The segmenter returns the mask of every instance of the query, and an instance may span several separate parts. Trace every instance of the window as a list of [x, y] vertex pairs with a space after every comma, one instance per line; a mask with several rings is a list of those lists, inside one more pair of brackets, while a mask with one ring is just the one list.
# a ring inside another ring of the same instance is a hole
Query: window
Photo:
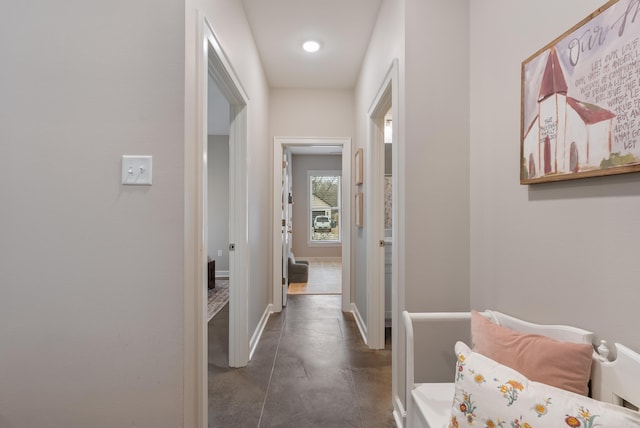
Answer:
[[341, 212], [340, 208], [341, 182], [340, 171], [309, 171], [310, 199], [310, 243], [339, 243], [341, 240], [340, 221]]

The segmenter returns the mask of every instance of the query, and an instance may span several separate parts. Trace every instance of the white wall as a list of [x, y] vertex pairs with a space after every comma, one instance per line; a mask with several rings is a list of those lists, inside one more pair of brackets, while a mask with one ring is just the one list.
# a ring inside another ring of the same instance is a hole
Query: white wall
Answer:
[[[358, 148], [366, 146], [369, 123], [369, 110], [377, 94], [394, 59], [399, 59], [400, 74], [404, 74], [404, 6], [405, 0], [382, 0], [377, 21], [364, 59], [355, 92], [356, 118], [356, 130], [353, 142], [353, 154]], [[365, 323], [367, 322], [367, 290], [366, 277], [367, 269], [366, 250], [364, 234], [365, 228], [356, 227], [354, 222], [352, 230], [352, 243], [353, 253], [351, 263], [353, 267], [352, 272], [352, 299]], [[402, 126], [404, 120], [401, 116], [394, 120], [394, 126]], [[352, 195], [361, 190], [361, 186], [352, 185]], [[404, 145], [404, 138], [401, 133], [397, 144]], [[404, 90], [402, 78], [400, 84], [401, 99]], [[400, 213], [399, 224], [403, 224], [402, 218], [404, 214]], [[401, 102], [399, 109], [403, 112], [404, 106]], [[403, 176], [400, 170], [398, 177]]]
[[[0, 374], [0, 425], [4, 427], [81, 427], [94, 426], [179, 427], [191, 409], [184, 409], [185, 386], [183, 352], [193, 339], [184, 336], [185, 320], [193, 321], [193, 315], [185, 312], [185, 142], [199, 139], [194, 113], [196, 105], [197, 8], [208, 15], [249, 97], [249, 167], [248, 186], [250, 206], [270, 207], [270, 146], [267, 129], [268, 88], [240, 2], [229, 0], [191, 0], [183, 1], [98, 2], [89, 4], [72, 0], [26, 2], [1, 3], [0, 50], [4, 65], [0, 69], [0, 118], [0, 191], [2, 195], [0, 257]], [[269, 300], [269, 221], [260, 210], [249, 209], [249, 328], [252, 333]], [[149, 187], [125, 187], [120, 184], [120, 159], [123, 154], [152, 154], [154, 184]]]
[[[228, 249], [229, 241], [229, 135], [208, 135], [208, 152], [207, 156], [208, 164], [207, 188], [208, 198], [208, 226], [207, 230], [208, 236], [207, 244], [209, 257], [215, 259], [216, 271], [229, 271], [229, 253]], [[218, 250], [222, 250], [222, 256], [218, 256]]]
[[352, 90], [324, 89], [272, 88], [270, 100], [270, 127], [272, 136], [289, 137], [351, 137], [354, 132], [354, 95]]
[[582, 0], [523, 2], [504, 0], [471, 2], [471, 292], [471, 303], [475, 309], [494, 308], [532, 321], [570, 324], [593, 330], [602, 338], [626, 344], [640, 352], [640, 335], [636, 332], [640, 268], [637, 258], [640, 229], [635, 225], [634, 214], [640, 207], [640, 174], [614, 176], [530, 186], [519, 185], [520, 97], [520, 63], [603, 4], [600, 0]]
[[[395, 126], [401, 131], [404, 125], [404, 71], [405, 67], [404, 46], [405, 30], [404, 26], [405, 0], [382, 0], [376, 24], [362, 66], [355, 92], [356, 128], [353, 151], [366, 147], [369, 124], [369, 110], [394, 60], [397, 59], [400, 77], [399, 82], [399, 94], [398, 116], [393, 118]], [[368, 301], [366, 277], [367, 273], [366, 245], [365, 234], [366, 222], [363, 228], [352, 226], [352, 285], [351, 296], [358, 312], [367, 324]], [[405, 371], [400, 372], [398, 367], [403, 367], [404, 355], [399, 352], [404, 343], [402, 335], [396, 324], [392, 326], [393, 348], [392, 360], [393, 396], [395, 410], [400, 413], [404, 394], [404, 383], [402, 379]], [[394, 238], [394, 251], [398, 251], [400, 242], [403, 242], [404, 224], [404, 211], [400, 211], [398, 217], [399, 233]], [[403, 159], [405, 140], [403, 133], [399, 131], [399, 139], [393, 142], [398, 144], [399, 160]], [[394, 171], [394, 179], [399, 180], [399, 185], [404, 186], [404, 170]], [[400, 301], [396, 302], [398, 310], [404, 307], [404, 300], [400, 295]], [[403, 271], [401, 266], [398, 271], [401, 283], [403, 280]], [[353, 184], [352, 195], [361, 189]], [[405, 285], [400, 284], [401, 289]]]
[[[184, 96], [184, 2], [175, 0], [157, 2], [152, 0], [95, 2], [37, 0], [28, 2], [0, 2], [0, 54], [3, 64], [0, 68], [0, 170], [0, 254], [0, 426], [9, 428], [54, 427], [177, 427], [183, 425], [183, 291], [184, 193], [183, 184]], [[141, 187], [120, 185], [122, 154], [153, 155], [153, 185]]]
[[[369, 118], [368, 110], [394, 57], [399, 59], [399, 113], [393, 119], [398, 131], [399, 170], [393, 173], [404, 194], [405, 200], [400, 202], [398, 219], [399, 233], [394, 239], [394, 249], [400, 256], [397, 310], [430, 311], [455, 311], [469, 308], [469, 89], [469, 55], [468, 2], [464, 0], [448, 1], [405, 0], [401, 1], [384, 1], [358, 84], [356, 102], [357, 132], [356, 145], [365, 147]], [[361, 314], [366, 313], [367, 296], [365, 279], [367, 269], [364, 236], [361, 230], [356, 230], [356, 303]], [[394, 373], [394, 388], [399, 400], [404, 401], [404, 330], [397, 322], [392, 333], [397, 339], [394, 360], [398, 368]], [[435, 380], [450, 379], [442, 367], [434, 366], [429, 373], [417, 373]], [[417, 349], [418, 359], [424, 350]]]
[[406, 232], [405, 243], [406, 306], [408, 310], [435, 311], [450, 311], [467, 310], [469, 305], [469, 58], [468, 1], [407, 0], [405, 96], [405, 154], [406, 196], [404, 224]]
[[[465, 0], [408, 0], [406, 12], [405, 127], [405, 160], [404, 165], [406, 198], [404, 208], [405, 239], [397, 243], [404, 246], [405, 306], [408, 311], [465, 311], [469, 309], [469, 49], [469, 2]], [[423, 368], [416, 368], [416, 376], [433, 381], [450, 381], [454, 366], [444, 360], [439, 364], [433, 364]], [[416, 331], [417, 342], [416, 351], [418, 358], [436, 343], [419, 339], [424, 332]]]
[[292, 251], [297, 258], [322, 257], [328, 257], [337, 258], [341, 257], [341, 244], [309, 245], [310, 225], [309, 217], [310, 213], [309, 202], [309, 196], [308, 171], [312, 170], [333, 171], [340, 173], [342, 166], [342, 157], [338, 155], [292, 155], [292, 191], [294, 203], [293, 208], [293, 228]]

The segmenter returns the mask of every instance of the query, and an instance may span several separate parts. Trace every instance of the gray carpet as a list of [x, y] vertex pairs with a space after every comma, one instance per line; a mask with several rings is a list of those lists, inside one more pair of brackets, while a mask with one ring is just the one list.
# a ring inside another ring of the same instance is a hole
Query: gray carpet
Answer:
[[208, 290], [208, 306], [207, 310], [208, 316], [207, 322], [211, 320], [229, 301], [229, 279], [216, 279], [214, 288]]

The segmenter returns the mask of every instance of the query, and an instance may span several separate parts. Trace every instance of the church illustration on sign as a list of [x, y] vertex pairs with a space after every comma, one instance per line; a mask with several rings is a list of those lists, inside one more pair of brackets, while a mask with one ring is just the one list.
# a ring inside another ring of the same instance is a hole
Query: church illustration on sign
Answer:
[[537, 114], [525, 131], [522, 150], [525, 178], [531, 179], [556, 174], [566, 174], [601, 168], [601, 161], [609, 158], [611, 154], [613, 122], [614, 113], [591, 103], [584, 102], [568, 96], [568, 87], [555, 48], [550, 48], [542, 77], [537, 102]]

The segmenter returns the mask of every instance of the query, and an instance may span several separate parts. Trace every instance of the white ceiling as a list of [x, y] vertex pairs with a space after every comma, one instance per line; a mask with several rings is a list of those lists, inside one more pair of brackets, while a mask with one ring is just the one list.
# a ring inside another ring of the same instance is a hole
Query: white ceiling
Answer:
[[[361, 65], [376, 19], [381, 0], [242, 0], [249, 23], [260, 54], [270, 87], [307, 88], [351, 88], [355, 86]], [[319, 41], [322, 47], [316, 54], [310, 54], [302, 50], [302, 43], [310, 38]]]
[[[270, 86], [278, 88], [332, 88], [349, 89], [355, 86], [361, 66], [382, 0], [242, 0], [243, 4]], [[209, 135], [229, 135], [229, 105], [210, 76], [209, 81]], [[336, 148], [302, 147], [296, 149], [297, 154], [336, 154]], [[302, 51], [302, 43], [309, 39], [317, 40], [322, 46], [319, 52], [312, 54]]]

